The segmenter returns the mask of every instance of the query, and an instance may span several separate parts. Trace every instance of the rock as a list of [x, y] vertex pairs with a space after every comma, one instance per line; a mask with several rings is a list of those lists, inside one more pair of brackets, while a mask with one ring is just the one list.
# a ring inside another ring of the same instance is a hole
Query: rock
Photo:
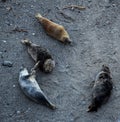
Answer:
[[12, 67], [13, 65], [14, 64], [10, 61], [4, 61], [2, 64], [2, 66]]
[[13, 88], [17, 87], [15, 86], [17, 85], [13, 85]]
[[2, 41], [5, 43], [8, 41], [4, 40]]
[[35, 33], [32, 33], [33, 36], [35, 36]]
[[17, 110], [17, 114], [20, 114], [22, 112], [18, 111]]

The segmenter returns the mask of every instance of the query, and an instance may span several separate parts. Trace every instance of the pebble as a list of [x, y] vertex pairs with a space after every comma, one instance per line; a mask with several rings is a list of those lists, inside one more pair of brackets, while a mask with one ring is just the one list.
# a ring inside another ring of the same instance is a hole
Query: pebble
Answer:
[[10, 61], [5, 61], [1, 64], [4, 66], [11, 67], [13, 66], [13, 63]]
[[17, 110], [17, 114], [20, 114], [22, 112], [18, 111]]
[[87, 103], [84, 101], [82, 101], [81, 104], [84, 105]]
[[4, 43], [6, 43], [6, 40], [3, 40]]
[[32, 8], [35, 6], [31, 5], [31, 9]]
[[13, 85], [13, 88], [17, 87], [15, 86], [17, 85]]
[[35, 36], [35, 33], [32, 33], [33, 36]]
[[10, 7], [5, 8], [9, 11], [13, 8]]
[[40, 122], [38, 119], [36, 122]]

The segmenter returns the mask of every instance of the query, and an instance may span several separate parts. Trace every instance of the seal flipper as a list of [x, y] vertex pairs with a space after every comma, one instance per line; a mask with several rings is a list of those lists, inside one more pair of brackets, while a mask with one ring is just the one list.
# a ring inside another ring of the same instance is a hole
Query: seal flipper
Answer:
[[22, 43], [27, 46], [31, 46], [32, 42], [27, 39], [23, 39], [25, 40], [21, 40], [21, 44]]
[[40, 103], [41, 104], [46, 105], [50, 108], [54, 110], [55, 108], [56, 110], [56, 106], [50, 102], [44, 94], [45, 93], [41, 94], [40, 92], [36, 92], [35, 94], [35, 98], [36, 102]]
[[89, 106], [87, 112], [95, 112], [93, 111], [97, 112], [97, 109], [101, 106], [101, 102], [99, 98], [100, 97], [96, 97], [94, 98], [93, 98], [92, 102]]
[[90, 105], [88, 108], [87, 112], [95, 112], [93, 111], [97, 112], [97, 107]]

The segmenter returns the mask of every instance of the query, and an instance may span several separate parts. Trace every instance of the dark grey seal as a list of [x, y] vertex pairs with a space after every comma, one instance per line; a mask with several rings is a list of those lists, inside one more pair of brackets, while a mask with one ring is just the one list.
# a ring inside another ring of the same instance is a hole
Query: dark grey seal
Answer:
[[36, 63], [39, 61], [40, 61], [39, 66], [38, 67], [43, 71], [47, 73], [48, 73], [52, 72], [55, 66], [55, 62], [52, 57], [52, 56], [49, 51], [49, 50], [43, 47], [33, 43], [27, 39], [20, 41], [27, 46], [28, 50], [28, 52]]
[[113, 88], [113, 84], [111, 76], [109, 67], [108, 67], [104, 65], [103, 65], [101, 70], [96, 77], [95, 82], [93, 87], [92, 96], [92, 101], [88, 108], [88, 112], [98, 111], [96, 110], [101, 107], [102, 104], [106, 103], [109, 98], [111, 94], [111, 92]]

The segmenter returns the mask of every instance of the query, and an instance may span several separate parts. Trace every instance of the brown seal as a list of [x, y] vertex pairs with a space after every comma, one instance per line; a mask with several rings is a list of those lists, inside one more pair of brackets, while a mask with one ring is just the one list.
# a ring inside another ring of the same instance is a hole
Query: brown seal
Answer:
[[43, 71], [47, 73], [53, 72], [51, 71], [53, 70], [55, 66], [55, 62], [52, 57], [48, 49], [45, 48], [40, 46], [33, 43], [27, 39], [20, 41], [27, 46], [28, 50], [28, 52], [36, 63], [39, 61], [39, 68]]
[[104, 65], [103, 65], [101, 70], [96, 77], [95, 82], [93, 88], [92, 97], [92, 101], [88, 108], [88, 112], [98, 111], [96, 110], [100, 107], [101, 107], [102, 104], [106, 103], [109, 98], [111, 94], [112, 88], [113, 90], [113, 85], [111, 76], [109, 67], [108, 67]]
[[28, 73], [28, 70], [26, 68], [22, 67], [21, 67], [19, 75], [19, 84], [22, 90], [25, 94], [25, 95], [31, 99], [32, 100], [38, 103], [43, 104], [47, 106], [51, 109], [55, 109], [56, 108], [55, 105], [50, 102], [39, 86], [35, 78], [36, 78], [36, 74], [35, 76], [36, 73], [34, 69], [33, 69], [31, 73]]
[[70, 39], [69, 35], [63, 26], [55, 23], [46, 18], [42, 16], [40, 16], [42, 15], [38, 13], [34, 16], [37, 18], [44, 28], [47, 34], [60, 41], [64, 43], [71, 43], [71, 39]]

